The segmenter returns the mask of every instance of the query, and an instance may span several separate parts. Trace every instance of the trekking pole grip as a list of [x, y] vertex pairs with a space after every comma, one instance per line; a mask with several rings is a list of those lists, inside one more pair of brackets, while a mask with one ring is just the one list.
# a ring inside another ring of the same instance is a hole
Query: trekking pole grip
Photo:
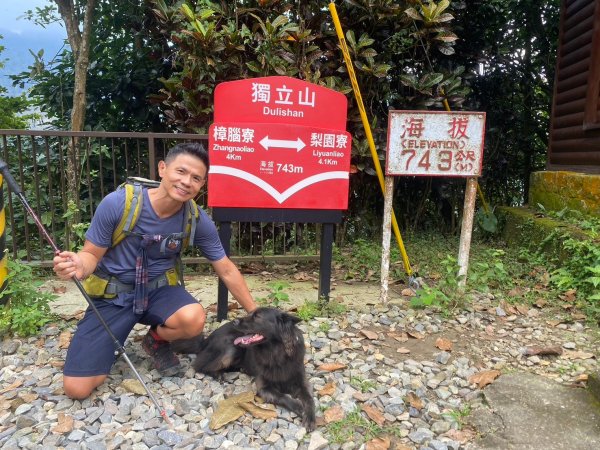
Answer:
[[22, 194], [22, 191], [19, 185], [8, 170], [8, 164], [2, 159], [0, 159], [0, 171], [2, 174], [11, 190], [17, 194]]

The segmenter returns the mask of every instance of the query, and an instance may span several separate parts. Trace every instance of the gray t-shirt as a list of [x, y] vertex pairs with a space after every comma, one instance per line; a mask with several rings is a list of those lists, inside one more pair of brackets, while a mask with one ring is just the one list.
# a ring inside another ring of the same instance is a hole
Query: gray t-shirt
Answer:
[[[111, 247], [112, 235], [120, 220], [125, 207], [125, 189], [118, 189], [105, 197], [98, 206], [86, 235], [87, 239], [96, 246], [108, 249], [98, 266], [100, 270], [118, 278], [121, 282], [130, 284], [135, 282], [135, 267], [142, 237], [134, 235], [127, 235], [116, 247]], [[184, 231], [186, 225], [183, 204], [180, 211], [168, 218], [160, 218], [152, 208], [148, 195], [147, 189], [143, 188], [143, 209], [131, 232], [143, 235], [158, 235], [162, 237], [161, 242], [154, 242], [147, 248], [148, 268], [148, 279], [152, 279], [175, 266], [177, 256], [181, 250], [182, 243], [181, 239], [172, 237]], [[217, 261], [226, 256], [213, 221], [202, 209], [198, 208], [199, 214], [196, 225], [194, 244], [209, 261]], [[162, 254], [161, 250], [161, 243], [165, 238], [167, 241]]]

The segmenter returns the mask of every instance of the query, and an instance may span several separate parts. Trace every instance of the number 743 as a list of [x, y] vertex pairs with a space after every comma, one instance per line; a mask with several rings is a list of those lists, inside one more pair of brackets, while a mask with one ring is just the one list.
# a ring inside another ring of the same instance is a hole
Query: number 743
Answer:
[[[438, 151], [437, 164], [437, 170], [442, 171], [450, 171], [452, 167], [452, 159], [453, 155], [451, 151], [445, 150]], [[418, 161], [416, 165], [428, 172], [431, 166], [430, 155], [430, 150], [426, 150]], [[416, 150], [402, 150], [401, 155], [404, 156], [408, 156], [406, 159], [406, 165], [405, 169], [408, 173], [411, 164], [416, 155]]]

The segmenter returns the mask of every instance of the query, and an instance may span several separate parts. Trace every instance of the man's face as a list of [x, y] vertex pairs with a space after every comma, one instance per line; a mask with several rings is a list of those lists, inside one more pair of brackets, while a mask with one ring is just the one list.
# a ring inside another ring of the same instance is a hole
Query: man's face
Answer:
[[205, 185], [207, 174], [207, 169], [204, 163], [198, 158], [185, 153], [178, 155], [168, 163], [161, 161], [159, 163], [159, 174], [162, 179], [161, 185], [172, 199], [183, 202], [196, 197], [200, 190]]

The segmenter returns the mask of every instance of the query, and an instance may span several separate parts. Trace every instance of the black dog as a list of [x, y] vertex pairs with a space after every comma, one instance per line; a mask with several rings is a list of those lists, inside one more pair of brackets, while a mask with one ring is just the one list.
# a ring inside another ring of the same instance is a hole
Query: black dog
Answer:
[[173, 350], [182, 353], [197, 353], [193, 366], [197, 371], [221, 380], [224, 371], [241, 371], [254, 377], [258, 395], [266, 402], [281, 406], [297, 414], [308, 431], [315, 430], [315, 410], [311, 389], [306, 380], [304, 361], [305, 350], [303, 337], [296, 325], [301, 319], [274, 308], [261, 307], [245, 317], [231, 321], [215, 330], [206, 338], [200, 337], [187, 340], [180, 340], [172, 343]]

